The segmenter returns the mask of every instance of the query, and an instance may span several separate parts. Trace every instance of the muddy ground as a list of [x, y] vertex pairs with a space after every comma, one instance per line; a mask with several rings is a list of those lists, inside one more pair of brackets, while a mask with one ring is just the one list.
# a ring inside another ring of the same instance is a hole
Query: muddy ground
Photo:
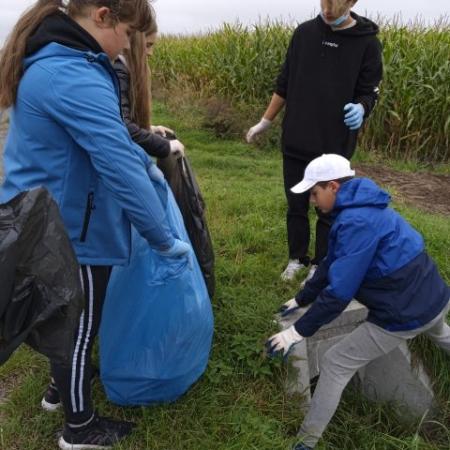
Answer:
[[450, 175], [436, 174], [425, 172], [403, 172], [379, 165], [367, 164], [356, 164], [357, 175], [372, 178], [379, 184], [388, 189], [394, 199], [427, 212], [450, 216]]

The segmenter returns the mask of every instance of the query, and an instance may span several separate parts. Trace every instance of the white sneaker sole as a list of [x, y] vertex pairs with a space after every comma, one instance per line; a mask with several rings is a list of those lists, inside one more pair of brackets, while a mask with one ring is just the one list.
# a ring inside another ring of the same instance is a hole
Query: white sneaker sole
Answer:
[[62, 436], [61, 436], [58, 442], [59, 448], [62, 450], [92, 450], [111, 449], [114, 447], [110, 446], [101, 446], [97, 445], [81, 444], [75, 444], [67, 443]]
[[43, 398], [41, 402], [41, 405], [44, 410], [48, 412], [54, 412], [58, 411], [61, 407], [61, 403], [54, 404], [50, 403], [49, 403]]

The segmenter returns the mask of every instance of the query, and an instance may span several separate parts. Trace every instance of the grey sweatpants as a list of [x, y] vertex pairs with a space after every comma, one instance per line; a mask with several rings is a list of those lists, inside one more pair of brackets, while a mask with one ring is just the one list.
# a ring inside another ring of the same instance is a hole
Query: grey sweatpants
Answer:
[[427, 336], [437, 345], [450, 355], [450, 326], [445, 322], [450, 307], [450, 303], [439, 315], [425, 326], [411, 331], [389, 332], [369, 322], [365, 322], [327, 351], [322, 359], [319, 380], [312, 398], [310, 408], [300, 428], [299, 435], [305, 445], [314, 448], [337, 409], [342, 393], [345, 387], [357, 371], [375, 359], [389, 353], [405, 341], [423, 333]]

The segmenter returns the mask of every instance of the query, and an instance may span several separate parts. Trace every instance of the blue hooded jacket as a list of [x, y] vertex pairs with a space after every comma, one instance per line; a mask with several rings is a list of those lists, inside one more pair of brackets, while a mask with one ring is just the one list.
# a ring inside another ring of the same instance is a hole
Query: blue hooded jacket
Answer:
[[[17, 100], [10, 114], [10, 126], [5, 145], [4, 161], [5, 179], [0, 198], [5, 203], [20, 192], [40, 186], [47, 187], [58, 205], [67, 230], [80, 264], [103, 265], [119, 265], [128, 263], [130, 251], [131, 222], [152, 247], [162, 249], [170, 247], [174, 240], [166, 219], [165, 211], [156, 190], [158, 186], [150, 181], [148, 173], [154, 163], [132, 140], [121, 118], [119, 85], [114, 70], [107, 56], [89, 34], [62, 12], [47, 18], [31, 39], [34, 49], [24, 62], [24, 74], [19, 84]], [[62, 46], [61, 41], [75, 43]]]
[[299, 305], [313, 304], [307, 313], [295, 323], [296, 332], [306, 337], [313, 335], [319, 328], [337, 317], [348, 305], [354, 297], [369, 309], [368, 320], [389, 331], [396, 331], [417, 329], [429, 322], [439, 314], [449, 301], [450, 289], [440, 276], [434, 263], [424, 250], [424, 243], [420, 234], [415, 230], [396, 212], [388, 207], [390, 196], [369, 179], [355, 178], [342, 184], [337, 194], [334, 209], [335, 220], [330, 232], [327, 257], [320, 264], [315, 275], [296, 298]]

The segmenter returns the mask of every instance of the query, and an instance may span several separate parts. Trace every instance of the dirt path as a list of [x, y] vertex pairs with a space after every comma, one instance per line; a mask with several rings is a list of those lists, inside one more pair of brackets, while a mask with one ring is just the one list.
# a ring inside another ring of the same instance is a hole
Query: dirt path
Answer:
[[372, 178], [378, 183], [390, 190], [394, 198], [407, 204], [427, 212], [449, 216], [450, 214], [450, 175], [444, 175], [425, 172], [411, 173], [413, 172], [402, 172], [379, 165], [363, 164], [358, 164], [356, 167], [357, 175]]

